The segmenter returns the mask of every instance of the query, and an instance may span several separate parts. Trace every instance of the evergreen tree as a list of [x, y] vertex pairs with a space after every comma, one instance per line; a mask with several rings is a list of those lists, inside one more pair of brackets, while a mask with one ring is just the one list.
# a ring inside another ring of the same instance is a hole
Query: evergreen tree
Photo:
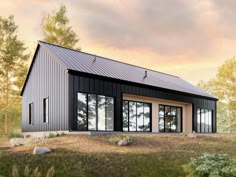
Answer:
[[30, 56], [24, 53], [26, 49], [24, 43], [18, 39], [17, 31], [18, 27], [14, 21], [14, 16], [9, 16], [8, 18], [0, 17], [0, 84], [0, 107], [1, 117], [4, 117], [5, 121], [5, 133], [8, 133], [9, 117], [9, 112], [14, 108], [19, 107], [20, 103], [19, 95], [22, 84], [27, 71], [26, 66], [27, 61]]
[[53, 11], [51, 15], [50, 14], [46, 16], [43, 17], [41, 27], [42, 27], [43, 35], [44, 35], [43, 40], [47, 42], [56, 44], [69, 48], [74, 48], [78, 50], [81, 50], [78, 48], [76, 48], [76, 45], [79, 40], [77, 34], [73, 31], [71, 26], [69, 26], [69, 22], [70, 22], [67, 16], [66, 17], [67, 10], [65, 5], [61, 5], [58, 11]]

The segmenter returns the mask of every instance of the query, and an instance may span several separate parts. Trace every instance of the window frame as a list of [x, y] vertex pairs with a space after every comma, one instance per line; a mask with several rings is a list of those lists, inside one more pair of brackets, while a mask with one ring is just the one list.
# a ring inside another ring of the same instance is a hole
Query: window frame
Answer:
[[[80, 91], [76, 92], [76, 123], [76, 131], [91, 131], [98, 132], [96, 131], [107, 132], [114, 132], [115, 130], [115, 107], [116, 101], [115, 103], [115, 98], [114, 96], [110, 96], [106, 95], [98, 94], [91, 92], [83, 92]], [[86, 94], [86, 104], [87, 110], [86, 115], [87, 119], [86, 130], [79, 130], [77, 125], [77, 121], [78, 113], [77, 114], [78, 106], [78, 93]], [[89, 93], [91, 95], [95, 95], [96, 97], [96, 111], [95, 109], [96, 115], [96, 129], [94, 130], [89, 130], [89, 125], [88, 127], [89, 121], [88, 122], [89, 115], [89, 111], [88, 103], [89, 105], [88, 97]], [[98, 123], [98, 96], [104, 96], [105, 98], [105, 130], [99, 130]], [[106, 100], [107, 102], [107, 97], [113, 98], [113, 130], [107, 130], [107, 116], [106, 118], [107, 112], [107, 107]]]
[[28, 119], [28, 123], [29, 125], [33, 125], [34, 111], [34, 105], [32, 101], [30, 104], [29, 102], [29, 106]]
[[[197, 130], [196, 128], [196, 133], [211, 133], [213, 132], [213, 111], [215, 110], [211, 109], [201, 108], [197, 108], [197, 113], [196, 120], [197, 124], [196, 126]], [[206, 120], [205, 119], [205, 115], [203, 115], [206, 112], [203, 111], [206, 111], [207, 110], [208, 123], [209, 123], [209, 120], [211, 120], [210, 123], [211, 121], [211, 125], [208, 124], [208, 129], [208, 131], [207, 132], [205, 131], [206, 129], [204, 124], [204, 131], [202, 131], [202, 114], [203, 116], [204, 118], [203, 124]], [[198, 113], [200, 113], [199, 116], [200, 123], [199, 121], [198, 123]], [[211, 114], [211, 118], [209, 118], [209, 113], [211, 113], [210, 116]], [[198, 128], [198, 124], [199, 122], [199, 126]]]
[[[45, 97], [44, 99], [43, 97], [43, 123], [46, 124], [49, 122], [49, 97]], [[47, 103], [47, 105], [45, 104]], [[47, 114], [46, 112], [47, 110]], [[47, 99], [47, 102], [46, 101]]]
[[[152, 132], [152, 103], [140, 101], [128, 100], [124, 99], [123, 101], [122, 99], [122, 107], [121, 105], [122, 109], [121, 107], [122, 111], [122, 120], [121, 118], [122, 124], [122, 132]], [[144, 124], [144, 105], [146, 104], [150, 105], [150, 124], [149, 131], [137, 131], [138, 127], [137, 129], [137, 103], [142, 103], [143, 105], [143, 126]], [[129, 127], [130, 121], [129, 122], [130, 118], [130, 106], [129, 102], [134, 102], [136, 106], [136, 131], [130, 131], [130, 125]], [[127, 116], [128, 124], [128, 130], [126, 131], [124, 131], [123, 122], [123, 104], [125, 101], [128, 102], [128, 109], [127, 107], [128, 112]]]
[[[178, 133], [182, 133], [183, 131], [183, 107], [179, 106], [170, 105], [162, 104], [158, 104], [158, 123], [159, 133]], [[177, 111], [176, 112], [176, 131], [168, 131], [168, 132], [166, 131], [165, 122], [165, 107], [170, 107], [170, 111], [171, 113], [171, 109], [174, 108], [177, 110], [178, 109], [179, 107], [181, 112], [180, 113], [181, 117], [180, 118], [181, 121], [180, 126], [180, 130], [179, 132], [177, 131], [177, 127], [179, 124], [177, 117]], [[164, 108], [164, 114], [163, 118], [164, 122], [163, 125], [164, 123], [164, 131], [160, 131], [160, 124], [159, 126], [160, 119], [160, 115], [159, 117], [160, 111], [160, 106], [163, 106]]]

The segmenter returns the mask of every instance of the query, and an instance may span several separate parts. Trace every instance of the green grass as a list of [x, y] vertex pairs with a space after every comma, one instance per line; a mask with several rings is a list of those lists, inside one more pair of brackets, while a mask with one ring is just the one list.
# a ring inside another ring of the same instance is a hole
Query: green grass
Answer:
[[201, 155], [205, 152], [212, 153], [223, 153], [230, 154], [232, 158], [236, 158], [236, 153], [235, 149], [236, 141], [236, 135], [230, 136], [226, 135], [204, 136], [193, 139], [184, 136], [170, 135], [127, 135], [132, 138], [133, 142], [129, 147], [118, 147], [113, 142], [109, 142], [110, 138], [114, 138], [119, 135], [99, 136], [92, 136], [78, 135], [76, 136], [63, 136], [49, 139], [47, 143], [42, 145], [54, 149], [52, 153], [42, 156], [38, 156], [32, 155], [32, 150], [34, 145], [28, 145], [23, 147], [19, 147], [6, 151], [0, 151], [0, 176], [10, 176], [13, 164], [15, 164], [22, 170], [27, 163], [32, 168], [39, 167], [44, 175], [50, 166], [55, 166], [55, 176], [60, 177], [78, 177], [82, 176], [95, 177], [138, 177], [174, 177], [185, 176], [182, 166], [183, 165], [189, 162], [191, 157], [197, 157]]

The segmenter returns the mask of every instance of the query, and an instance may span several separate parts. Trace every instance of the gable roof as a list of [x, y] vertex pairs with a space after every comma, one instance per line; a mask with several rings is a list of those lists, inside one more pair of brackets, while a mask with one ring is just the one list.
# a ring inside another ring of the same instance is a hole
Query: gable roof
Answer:
[[[57, 45], [39, 41], [38, 44], [40, 46], [46, 47], [46, 49], [55, 56], [59, 60], [63, 63], [67, 70], [71, 70], [102, 76], [126, 81], [141, 84], [152, 86], [165, 89], [196, 95], [205, 97], [213, 99], [217, 99], [216, 98], [176, 76], [171, 75], [137, 66], [121, 62], [87, 53], [63, 47]], [[34, 61], [34, 58], [31, 65], [23, 88], [21, 94], [22, 95], [32, 66]], [[148, 77], [144, 77], [146, 72]]]

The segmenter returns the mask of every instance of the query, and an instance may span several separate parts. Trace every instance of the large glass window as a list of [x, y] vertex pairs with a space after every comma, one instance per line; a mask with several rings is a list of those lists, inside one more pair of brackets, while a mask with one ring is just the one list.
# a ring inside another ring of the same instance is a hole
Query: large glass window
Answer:
[[159, 131], [162, 132], [181, 132], [182, 118], [182, 109], [183, 108], [179, 107], [164, 105], [159, 105]]
[[151, 104], [147, 103], [132, 101], [125, 101], [127, 100], [123, 101], [123, 131], [151, 131], [151, 127], [150, 129], [151, 123]]
[[78, 127], [77, 125], [79, 131], [84, 131], [88, 130], [90, 131], [94, 130], [94, 131], [98, 130], [103, 131], [113, 131], [114, 129], [114, 98], [101, 95], [99, 95], [83, 93], [78, 92], [77, 97], [78, 101], [77, 122]]
[[206, 109], [202, 109], [198, 108], [197, 111], [197, 132], [201, 133], [205, 133], [212, 132], [212, 110]]

